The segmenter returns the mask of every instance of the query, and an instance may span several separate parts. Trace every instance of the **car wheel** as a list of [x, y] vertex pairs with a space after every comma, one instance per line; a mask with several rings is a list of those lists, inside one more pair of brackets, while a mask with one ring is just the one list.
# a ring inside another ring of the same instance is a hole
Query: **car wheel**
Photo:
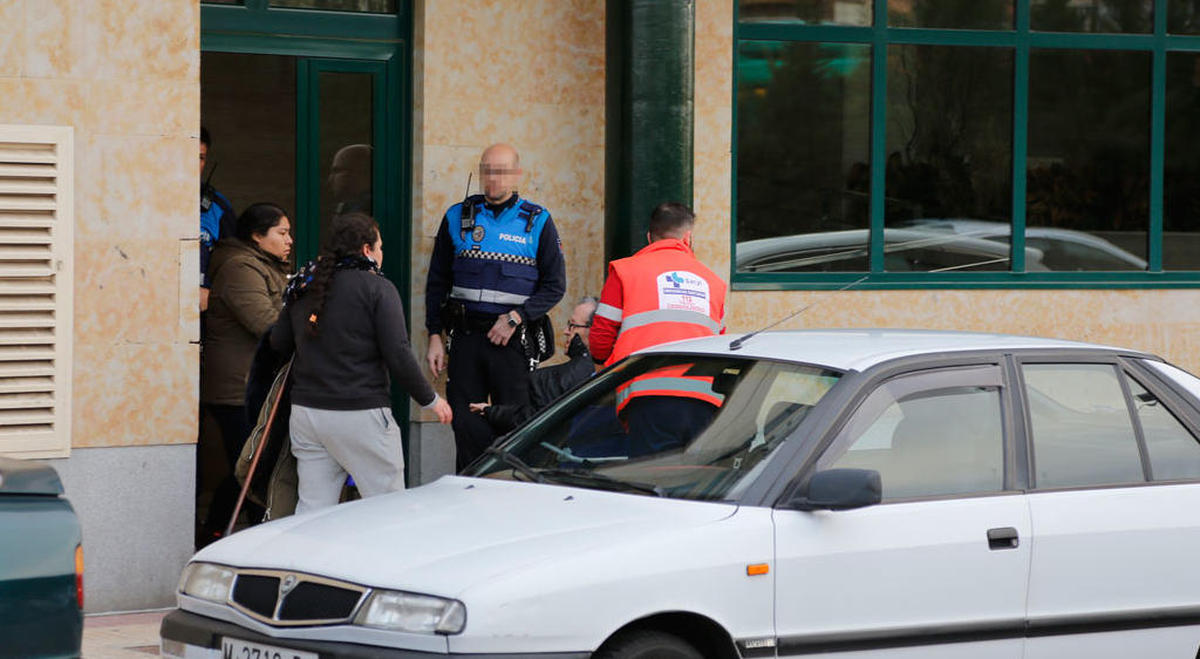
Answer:
[[593, 655], [593, 659], [704, 659], [703, 655], [691, 645], [677, 637], [666, 633], [648, 630], [641, 630], [621, 634], [604, 645]]

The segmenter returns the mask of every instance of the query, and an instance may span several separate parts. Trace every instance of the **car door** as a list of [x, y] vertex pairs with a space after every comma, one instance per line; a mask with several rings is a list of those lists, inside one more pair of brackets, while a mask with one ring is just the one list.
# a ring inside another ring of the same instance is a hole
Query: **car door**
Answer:
[[1200, 544], [1200, 445], [1184, 399], [1172, 393], [1171, 378], [1116, 359], [1098, 363], [1023, 361], [1020, 365], [1024, 405], [1031, 438], [1032, 484], [1035, 489], [1029, 496], [1034, 537], [1028, 610], [1029, 628], [1025, 657], [1032, 659], [1072, 656], [1103, 657], [1195, 657], [1200, 646], [1200, 573], [1194, 567]]
[[776, 538], [776, 619], [778, 655], [881, 657], [937, 657], [1020, 658], [1030, 550], [1028, 507], [1008, 468], [1012, 447], [1005, 437], [1013, 409], [1006, 399], [1001, 368], [994, 363], [909, 373], [878, 383], [847, 418], [818, 462], [817, 469], [844, 468], [874, 469], [881, 474], [883, 503], [855, 510], [807, 512], [776, 507], [773, 516]]

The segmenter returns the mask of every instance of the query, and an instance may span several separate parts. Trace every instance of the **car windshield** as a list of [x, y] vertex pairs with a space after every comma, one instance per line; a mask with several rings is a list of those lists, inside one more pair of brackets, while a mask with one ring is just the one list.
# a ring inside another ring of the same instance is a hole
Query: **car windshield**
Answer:
[[750, 484], [776, 450], [838, 379], [839, 373], [818, 367], [753, 359], [685, 355], [645, 355], [627, 359], [559, 401], [496, 446], [465, 472], [469, 475], [501, 479], [541, 482], [694, 500], [733, 500]]

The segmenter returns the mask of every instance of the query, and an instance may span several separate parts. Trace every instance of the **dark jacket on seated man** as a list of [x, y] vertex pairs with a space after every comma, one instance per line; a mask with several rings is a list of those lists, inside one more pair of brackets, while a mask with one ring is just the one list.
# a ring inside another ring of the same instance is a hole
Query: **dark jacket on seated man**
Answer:
[[497, 433], [506, 433], [533, 416], [563, 394], [592, 375], [595, 369], [591, 356], [586, 345], [578, 334], [572, 338], [567, 350], [568, 362], [562, 364], [536, 369], [531, 373], [530, 394], [530, 403], [526, 405], [489, 405], [485, 411], [485, 418]]

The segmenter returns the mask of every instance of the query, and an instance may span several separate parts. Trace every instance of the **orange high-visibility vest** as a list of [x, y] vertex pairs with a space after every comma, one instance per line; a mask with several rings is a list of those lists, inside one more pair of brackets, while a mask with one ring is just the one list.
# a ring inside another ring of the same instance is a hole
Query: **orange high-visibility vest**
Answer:
[[[623, 293], [622, 308], [618, 309], [602, 300], [595, 314], [621, 324], [611, 355], [604, 364], [609, 365], [638, 350], [677, 340], [712, 336], [722, 333], [726, 286], [723, 280], [697, 260], [689, 248], [680, 240], [659, 240], [630, 257], [610, 263], [611, 274], [620, 278]], [[682, 376], [686, 366], [658, 370], [636, 377], [617, 391], [618, 411], [632, 398], [647, 395], [692, 397], [719, 405], [723, 397], [711, 390], [712, 378]]]

